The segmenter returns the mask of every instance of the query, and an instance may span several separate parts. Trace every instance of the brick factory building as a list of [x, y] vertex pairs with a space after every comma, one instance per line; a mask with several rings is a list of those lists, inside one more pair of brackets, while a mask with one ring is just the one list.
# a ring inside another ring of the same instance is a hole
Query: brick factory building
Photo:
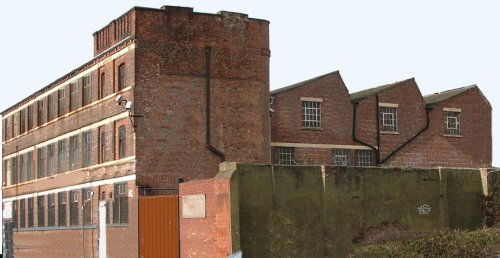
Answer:
[[181, 182], [215, 177], [222, 161], [259, 164], [315, 165], [326, 164], [341, 166], [491, 167], [491, 107], [476, 85], [423, 97], [413, 79], [350, 94], [339, 73], [335, 72], [271, 92], [269, 104], [269, 22], [238, 13], [222, 12], [215, 14], [195, 13], [192, 8], [164, 6], [160, 9], [135, 7], [94, 34], [94, 58], [3, 112], [3, 209], [13, 242], [10, 251], [17, 257], [66, 257], [97, 256], [106, 252], [109, 257], [137, 257], [147, 252], [144, 242], [148, 227], [154, 227], [155, 219], [146, 207], [158, 205], [151, 196], [176, 196]]
[[268, 96], [269, 92], [269, 57], [268, 21], [250, 18], [243, 14], [224, 12], [216, 14], [195, 13], [192, 8], [171, 7], [166, 6], [159, 9], [135, 7], [94, 34], [94, 58], [90, 61], [3, 112], [3, 163], [4, 169], [3, 202], [12, 210], [14, 225], [14, 252], [16, 257], [77, 257], [98, 253], [98, 201], [106, 201], [107, 249], [109, 257], [138, 257], [138, 198], [142, 196], [176, 194], [179, 182], [216, 176], [220, 161], [266, 164], [270, 162], [270, 139]]

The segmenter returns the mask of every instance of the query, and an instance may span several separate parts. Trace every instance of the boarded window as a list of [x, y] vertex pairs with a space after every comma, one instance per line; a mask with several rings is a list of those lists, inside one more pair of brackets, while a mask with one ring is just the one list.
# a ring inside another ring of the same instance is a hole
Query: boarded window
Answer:
[[41, 178], [45, 177], [45, 152], [43, 147], [37, 149], [37, 157], [38, 155], [37, 164], [37, 178]]
[[34, 227], [34, 198], [32, 197], [27, 199], [27, 219], [27, 227], [31, 227], [30, 228]]
[[98, 98], [101, 99], [104, 97], [105, 78], [105, 73], [101, 73], [99, 82], [98, 93]]
[[126, 127], [124, 126], [120, 126], [119, 129], [119, 140], [118, 144], [119, 150], [119, 157], [120, 159], [125, 157], [126, 155]]
[[100, 133], [99, 146], [99, 163], [103, 163], [105, 162], [106, 152], [106, 134], [103, 130], [104, 128], [102, 127], [100, 128], [99, 129]]
[[83, 77], [83, 86], [82, 84], [83, 90], [83, 97], [82, 102], [83, 102], [82, 106], [85, 106], [91, 103], [91, 75], [88, 75]]
[[56, 158], [55, 149], [55, 144], [51, 144], [47, 146], [47, 176], [50, 176], [54, 174], [55, 170], [55, 156]]
[[82, 190], [83, 196], [83, 221], [84, 225], [91, 225], [92, 223], [92, 213], [91, 215], [92, 207], [92, 192], [90, 188], [86, 188]]
[[20, 134], [24, 134], [22, 133], [26, 132], [26, 109], [25, 111], [24, 109], [20, 111]]
[[27, 175], [27, 181], [29, 181], [34, 180], [34, 176], [33, 159], [33, 152], [31, 151], [27, 153], [27, 161], [26, 165]]
[[70, 111], [73, 111], [79, 108], [78, 95], [78, 90], [77, 83], [75, 82], [71, 83], [70, 84]]
[[20, 199], [19, 216], [19, 227], [21, 228], [25, 228], [26, 226], [26, 199], [22, 199], [21, 201]]
[[62, 140], [58, 141], [58, 172], [61, 173], [65, 171], [66, 169], [66, 161], [65, 157], [66, 153], [66, 140]]
[[66, 114], [66, 88], [63, 88], [58, 90], [58, 116], [62, 116]]
[[33, 106], [28, 106], [28, 126], [27, 130], [29, 131], [29, 130], [33, 129], [33, 118], [34, 120], [33, 113]]
[[125, 79], [126, 75], [125, 68], [125, 64], [123, 63], [119, 65], [118, 70], [118, 91], [119, 91], [125, 88]]
[[69, 158], [70, 166], [70, 170], [74, 170], [78, 168], [78, 159], [77, 155], [78, 143], [78, 136], [70, 136]]

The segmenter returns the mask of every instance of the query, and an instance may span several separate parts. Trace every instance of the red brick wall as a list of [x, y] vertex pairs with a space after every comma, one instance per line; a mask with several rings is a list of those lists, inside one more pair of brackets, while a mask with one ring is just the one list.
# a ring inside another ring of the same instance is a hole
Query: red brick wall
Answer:
[[[408, 139], [415, 135], [426, 126], [426, 115], [424, 103], [416, 82], [413, 79], [404, 81], [397, 85], [388, 89], [382, 91], [378, 93], [379, 99], [379, 103], [389, 103], [398, 104], [397, 113], [397, 134], [390, 134], [380, 133], [380, 159], [381, 161], [401, 145]], [[377, 146], [377, 115], [378, 109], [375, 95], [360, 101], [357, 108], [356, 135], [357, 138], [375, 147]]]
[[206, 148], [205, 99], [205, 46], [211, 47], [210, 69], [211, 79], [211, 144], [225, 154], [227, 161], [258, 163], [269, 163], [270, 154], [269, 109], [268, 103], [269, 85], [269, 60], [268, 21], [250, 19], [244, 15], [224, 13], [217, 15], [193, 13], [191, 9], [170, 7], [165, 10], [149, 11], [142, 9], [136, 9], [136, 37], [138, 46], [136, 50], [136, 62], [142, 64], [136, 67], [135, 108], [136, 113], [144, 117], [137, 119], [137, 171], [139, 184], [146, 186], [176, 188], [179, 177], [189, 180], [213, 177], [217, 172], [220, 158]]
[[[350, 101], [349, 94], [341, 77], [337, 71], [323, 76], [302, 86], [272, 95], [274, 99], [272, 107], [275, 111], [272, 115], [271, 123], [272, 129], [272, 142], [303, 143], [326, 144], [338, 144], [351, 145], [355, 143], [352, 140], [352, 105]], [[302, 129], [301, 102], [301, 97], [322, 98], [321, 109], [321, 130]]]
[[[430, 113], [430, 122], [429, 129], [426, 131], [413, 142], [403, 149], [394, 157], [389, 160], [388, 164], [397, 166], [432, 167], [440, 166], [447, 167], [490, 167], [492, 160], [491, 109], [489, 104], [477, 87], [466, 92], [435, 105]], [[461, 132], [461, 137], [450, 137], [444, 136], [445, 128], [443, 108], [461, 108], [460, 120]]]
[[181, 207], [180, 231], [181, 257], [226, 257], [232, 252], [231, 231], [231, 213], [230, 190], [230, 184], [229, 179], [208, 179], [193, 181], [181, 184], [179, 189], [181, 202], [180, 208], [182, 205], [182, 197], [189, 195], [205, 194], [206, 218], [182, 218], [182, 209]]

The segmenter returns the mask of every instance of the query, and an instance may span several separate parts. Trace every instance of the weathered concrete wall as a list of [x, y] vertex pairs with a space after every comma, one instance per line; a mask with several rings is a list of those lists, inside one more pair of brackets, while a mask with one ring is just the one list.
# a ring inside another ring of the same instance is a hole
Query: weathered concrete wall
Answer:
[[368, 238], [384, 237], [387, 232], [383, 229], [388, 225], [401, 231], [427, 231], [449, 229], [474, 229], [483, 226], [482, 215], [483, 189], [480, 170], [440, 169], [414, 170], [397, 169], [324, 167], [299, 167], [240, 165], [234, 175], [238, 177], [238, 202], [239, 208], [238, 217], [241, 248], [245, 257], [344, 257], [355, 247], [356, 243]]

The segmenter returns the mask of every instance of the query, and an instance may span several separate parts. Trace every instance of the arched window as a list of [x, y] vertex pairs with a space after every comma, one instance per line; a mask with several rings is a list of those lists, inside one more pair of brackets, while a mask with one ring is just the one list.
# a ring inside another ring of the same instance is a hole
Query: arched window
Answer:
[[124, 87], [125, 89], [125, 64], [123, 63], [119, 65], [118, 70], [118, 91], [123, 89]]
[[124, 126], [120, 126], [118, 132], [119, 132], [118, 143], [118, 156], [120, 159], [125, 157], [126, 153], [126, 127]]

